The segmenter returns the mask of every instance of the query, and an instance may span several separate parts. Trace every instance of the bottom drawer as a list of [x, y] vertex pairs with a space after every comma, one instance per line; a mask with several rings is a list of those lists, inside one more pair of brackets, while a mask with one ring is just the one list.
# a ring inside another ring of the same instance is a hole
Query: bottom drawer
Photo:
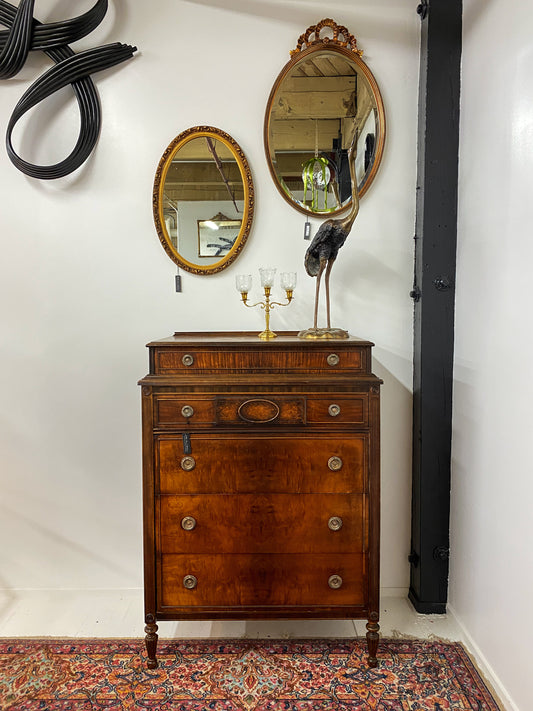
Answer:
[[158, 607], [187, 606], [338, 606], [365, 605], [366, 583], [364, 577], [364, 554], [336, 555], [308, 555], [296, 554], [274, 555], [196, 555], [169, 554], [162, 555], [160, 564]]

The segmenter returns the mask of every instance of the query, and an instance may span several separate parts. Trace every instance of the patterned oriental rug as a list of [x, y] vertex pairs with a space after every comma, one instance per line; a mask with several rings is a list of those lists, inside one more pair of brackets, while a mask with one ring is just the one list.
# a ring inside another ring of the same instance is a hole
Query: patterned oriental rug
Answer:
[[5, 711], [80, 711], [102, 709], [109, 711], [137, 710], [170, 711], [324, 711], [336, 710], [407, 711], [496, 711], [500, 709], [462, 646], [456, 643], [396, 639], [380, 641], [378, 668], [370, 670], [366, 664], [366, 644], [364, 640], [160, 640], [158, 647], [159, 669], [147, 670], [143, 640], [0, 640], [0, 710]]

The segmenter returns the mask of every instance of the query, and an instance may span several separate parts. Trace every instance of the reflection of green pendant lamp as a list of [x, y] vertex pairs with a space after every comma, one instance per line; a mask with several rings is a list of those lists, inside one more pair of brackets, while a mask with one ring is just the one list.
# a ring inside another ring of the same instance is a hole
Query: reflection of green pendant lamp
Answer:
[[313, 210], [318, 210], [318, 200], [319, 190], [324, 191], [324, 206], [327, 210], [328, 187], [331, 177], [329, 166], [326, 158], [315, 155], [314, 157], [303, 163], [302, 179], [304, 186], [304, 204], [307, 198], [307, 192], [310, 187], [311, 191], [311, 206]]
[[311, 207], [313, 211], [318, 210], [318, 200], [319, 190], [324, 191], [324, 209], [327, 209], [328, 186], [331, 178], [331, 173], [326, 158], [319, 156], [318, 119], [315, 122], [315, 146], [314, 157], [302, 164], [302, 178], [304, 186], [304, 204], [306, 201], [308, 188], [311, 187]]

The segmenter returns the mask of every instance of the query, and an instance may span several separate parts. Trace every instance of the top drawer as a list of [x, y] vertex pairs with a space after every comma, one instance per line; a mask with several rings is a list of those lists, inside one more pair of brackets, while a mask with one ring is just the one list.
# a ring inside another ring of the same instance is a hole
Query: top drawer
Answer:
[[151, 375], [232, 374], [254, 373], [359, 374], [370, 374], [371, 343], [349, 339], [345, 341], [323, 342], [278, 338], [273, 341], [263, 342], [256, 338], [247, 342], [235, 342], [219, 343], [210, 340], [182, 342], [176, 339], [173, 343], [161, 342], [150, 344], [151, 363]]

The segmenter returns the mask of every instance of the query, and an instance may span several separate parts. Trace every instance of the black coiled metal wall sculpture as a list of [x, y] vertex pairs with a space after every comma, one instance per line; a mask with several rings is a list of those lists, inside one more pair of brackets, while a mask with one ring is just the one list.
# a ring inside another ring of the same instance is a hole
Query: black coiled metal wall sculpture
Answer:
[[[43, 24], [33, 18], [34, 0], [22, 0], [17, 8], [4, 0], [0, 0], [0, 24], [9, 29], [0, 32], [0, 79], [7, 79], [16, 75], [23, 66], [30, 51], [41, 50], [56, 63], [32, 84], [17, 103], [8, 124], [6, 136], [6, 150], [13, 164], [26, 175], [41, 179], [56, 179], [70, 174], [84, 163], [96, 145], [101, 125], [101, 111], [96, 88], [90, 76], [96, 72], [116, 65], [132, 57], [137, 48], [129, 45], [113, 43], [76, 53], [70, 48], [69, 44], [89, 34], [103, 20], [108, 8], [108, 0], [98, 0], [91, 10], [77, 17], [65, 21]], [[81, 123], [77, 142], [69, 156], [55, 165], [35, 165], [24, 160], [15, 151], [12, 144], [12, 132], [17, 121], [34, 106], [68, 84], [72, 85], [79, 107]]]

